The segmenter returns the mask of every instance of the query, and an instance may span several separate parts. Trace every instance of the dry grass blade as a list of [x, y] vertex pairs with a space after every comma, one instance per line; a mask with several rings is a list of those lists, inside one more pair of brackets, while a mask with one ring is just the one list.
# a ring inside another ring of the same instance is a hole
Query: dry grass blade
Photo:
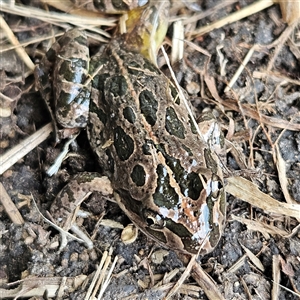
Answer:
[[173, 298], [172, 297], [180, 288], [184, 282], [186, 278], [188, 278], [190, 274], [191, 270], [193, 266], [193, 265], [197, 264], [196, 259], [196, 255], [193, 255], [191, 258], [189, 263], [184, 272], [176, 283], [164, 299], [164, 300], [168, 300]]
[[190, 34], [193, 36], [199, 36], [226, 25], [237, 21], [254, 14], [269, 7], [273, 5], [273, 1], [267, 0], [260, 0], [240, 10], [235, 12], [224, 18], [204, 27], [197, 29]]
[[101, 287], [97, 299], [101, 299], [102, 296], [108, 285], [110, 281], [112, 272], [117, 262], [118, 258], [117, 255], [115, 258], [108, 273], [107, 272], [108, 267], [111, 262], [111, 257], [108, 253], [106, 250], [103, 255], [99, 266], [96, 272], [91, 285], [89, 288], [88, 292], [85, 297], [85, 300], [94, 299], [96, 299], [96, 294], [98, 291], [101, 284]]
[[273, 283], [272, 290], [272, 299], [278, 299], [279, 291], [279, 286], [281, 276], [280, 271], [280, 266], [279, 268], [280, 262], [279, 255], [273, 255], [272, 268]]
[[279, 235], [283, 237], [289, 237], [289, 233], [286, 231], [275, 226], [257, 221], [258, 220], [250, 220], [243, 217], [239, 217], [234, 215], [231, 215], [231, 219], [239, 222], [246, 225], [248, 230], [254, 231], [258, 231], [262, 233], [266, 239], [268, 239], [270, 234], [271, 235]]
[[101, 299], [104, 292], [108, 286], [111, 279], [112, 271], [113, 271], [118, 260], [118, 256], [116, 256], [111, 266], [111, 267], [106, 276], [106, 278], [101, 287], [101, 290], [100, 291], [97, 299], [99, 300]]
[[24, 224], [24, 220], [21, 215], [17, 208], [13, 202], [10, 197], [7, 193], [1, 182], [0, 184], [0, 200], [3, 206], [5, 211], [9, 217], [11, 221], [15, 224], [20, 225]]
[[239, 1], [237, 0], [228, 0], [226, 1], [222, 1], [218, 4], [217, 4], [213, 7], [206, 10], [200, 12], [194, 15], [187, 18], [188, 19], [183, 20], [183, 24], [185, 25], [193, 23], [195, 23], [199, 20], [203, 19], [212, 15], [216, 13], [217, 11], [226, 9], [226, 7], [230, 6]]
[[215, 81], [213, 77], [206, 75], [204, 78], [205, 82], [217, 103], [227, 108], [241, 113], [260, 122], [273, 127], [278, 128], [295, 131], [300, 131], [300, 124], [287, 121], [286, 120], [268, 116], [262, 114], [255, 109], [245, 104], [237, 103], [237, 101], [228, 99], [224, 100], [219, 96], [215, 87]]
[[[286, 202], [292, 204], [297, 204], [297, 202], [293, 199], [289, 193], [288, 188], [288, 180], [286, 176], [286, 166], [285, 162], [282, 157], [279, 149], [278, 145], [275, 145], [274, 149], [273, 147], [273, 156], [278, 172], [278, 176], [280, 183], [281, 188], [285, 198]], [[298, 221], [300, 221], [300, 216], [299, 214]]]
[[104, 264], [107, 259], [108, 255], [108, 253], [109, 252], [105, 251], [104, 252], [101, 259], [100, 264], [97, 269], [94, 275], [93, 279], [85, 296], [84, 300], [86, 300], [90, 299], [92, 293], [95, 287], [97, 281], [99, 277], [102, 270]]
[[260, 79], [265, 79], [269, 78], [277, 82], [282, 83], [288, 83], [300, 86], [300, 81], [295, 79], [290, 78], [278, 72], [274, 71], [275, 72], [267, 71], [266, 70], [262, 72], [260, 71], [254, 71], [253, 74], [253, 78]]
[[267, 212], [286, 215], [295, 218], [299, 218], [300, 214], [300, 204], [292, 204], [280, 202], [276, 200], [268, 195], [260, 191], [256, 185], [249, 181], [241, 177], [231, 177], [227, 179], [226, 191], [234, 196], [243, 200], [251, 204], [252, 205], [260, 208]]
[[[270, 70], [274, 63], [275, 59], [282, 48], [284, 44], [294, 30], [296, 24], [293, 25], [286, 28], [277, 40], [276, 40], [272, 43], [268, 45], [264, 45], [256, 44], [252, 46], [243, 60], [238, 69], [234, 75], [231, 79], [224, 91], [225, 93], [229, 91], [233, 86], [250, 60], [253, 55], [255, 51], [262, 51], [265, 49], [269, 49], [273, 47], [276, 47], [275, 54], [273, 54], [268, 67], [264, 74], [268, 74]], [[257, 72], [256, 75], [257, 77], [259, 72]]]
[[204, 291], [206, 296], [211, 300], [225, 300], [221, 293], [218, 289], [215, 283], [211, 277], [204, 271], [198, 263], [193, 266], [191, 274], [195, 280]]
[[[10, 289], [0, 289], [1, 299], [7, 299], [12, 298], [16, 299], [20, 297], [28, 298], [35, 297], [42, 297], [47, 291], [47, 296], [50, 298], [55, 297], [63, 279], [64, 278], [58, 277], [48, 277], [42, 278], [34, 277], [31, 277], [15, 282], [8, 284], [10, 287], [19, 284], [18, 288]], [[87, 275], [79, 275], [81, 276], [67, 278], [67, 279], [63, 289], [71, 291], [78, 287], [86, 279]], [[74, 284], [76, 280], [76, 285]]]
[[166, 62], [171, 74], [171, 76], [176, 86], [179, 96], [179, 97], [183, 102], [185, 105], [188, 112], [191, 117], [192, 122], [196, 129], [199, 136], [202, 140], [204, 140], [203, 136], [194, 117], [194, 115], [189, 105], [188, 104], [187, 100], [177, 80], [174, 72], [171, 66], [169, 59], [165, 50], [164, 47], [161, 47], [164, 57], [166, 60]]
[[46, 1], [42, 0], [40, 1], [46, 5], [49, 5], [59, 10], [66, 12], [70, 14], [74, 14], [85, 17], [99, 18], [103, 18], [104, 16], [104, 14], [99, 12], [91, 11], [78, 8], [73, 5], [75, 4], [68, 0], [61, 1], [53, 0], [48, 0]]
[[259, 259], [247, 248], [243, 245], [241, 243], [241, 246], [246, 253], [248, 257], [256, 267], [260, 270], [264, 272], [265, 270], [265, 269], [263, 265]]
[[51, 221], [46, 218], [40, 211], [33, 196], [31, 194], [32, 201], [38, 213], [44, 221], [54, 228], [58, 231], [60, 232], [61, 236], [62, 239], [60, 249], [61, 247], [61, 249], [65, 247], [67, 243], [67, 238], [68, 236], [71, 240], [75, 240], [79, 242], [84, 243], [84, 241], [77, 237], [71, 234], [67, 231], [57, 225]]
[[103, 36], [110, 37], [110, 35], [106, 31], [93, 27], [98, 26], [115, 26], [116, 18], [95, 18], [72, 15], [64, 14], [66, 13], [49, 12], [39, 9], [25, 6], [17, 5], [12, 6], [5, 3], [1, 1], [0, 11], [6, 12], [12, 14], [19, 15], [23, 17], [27, 17], [36, 18], [40, 20], [44, 21], [48, 23], [55, 24], [59, 23], [64, 24], [69, 23], [79, 27], [88, 29], [98, 33]]
[[[5, 21], [1, 15], [0, 18], [0, 26], [3, 30], [11, 43], [13, 45], [16, 47], [15, 50], [18, 55], [24, 62], [27, 67], [32, 71], [34, 70], [35, 66], [29, 57], [25, 50], [20, 44], [18, 40], [15, 36], [11, 29], [10, 29], [8, 25]], [[1, 6], [0, 9], [1, 11]]]
[[227, 271], [229, 273], [235, 273], [237, 272], [239, 268], [243, 267], [245, 263], [245, 259], [247, 258], [246, 254], [245, 254], [239, 258]]
[[22, 158], [41, 143], [42, 142], [48, 138], [53, 129], [53, 127], [51, 123], [49, 123], [43, 127], [39, 130], [4, 154], [0, 157], [0, 174], [2, 174], [12, 166], [20, 159]]

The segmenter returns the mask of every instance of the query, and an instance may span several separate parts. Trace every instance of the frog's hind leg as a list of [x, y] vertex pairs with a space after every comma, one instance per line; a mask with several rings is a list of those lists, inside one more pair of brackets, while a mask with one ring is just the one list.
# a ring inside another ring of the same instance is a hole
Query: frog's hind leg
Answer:
[[61, 235], [61, 249], [65, 247], [67, 243], [67, 237], [70, 237], [69, 230], [71, 230], [79, 239], [89, 248], [93, 248], [93, 243], [89, 237], [79, 227], [75, 222], [76, 218], [79, 216], [86, 219], [90, 214], [80, 209], [80, 205], [94, 192], [99, 192], [104, 197], [113, 198], [113, 190], [110, 182], [108, 178], [97, 173], [84, 172], [74, 177], [58, 194], [51, 206], [50, 211], [51, 218], [56, 225], [55, 228], [58, 229]]
[[57, 143], [60, 140], [57, 128], [57, 123], [64, 128], [81, 128], [86, 126], [88, 117], [90, 92], [91, 84], [89, 83], [85, 84], [84, 82], [89, 82], [88, 78], [89, 58], [89, 50], [87, 46], [87, 39], [85, 33], [75, 29], [67, 32], [53, 44], [39, 64], [35, 68], [36, 87], [40, 92], [47, 105], [53, 122], [55, 127], [55, 139]]

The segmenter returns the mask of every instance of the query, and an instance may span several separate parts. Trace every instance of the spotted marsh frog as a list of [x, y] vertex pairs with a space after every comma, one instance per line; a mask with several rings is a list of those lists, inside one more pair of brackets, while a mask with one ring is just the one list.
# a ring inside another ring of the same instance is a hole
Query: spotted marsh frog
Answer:
[[[174, 85], [149, 59], [145, 44], [154, 31], [159, 32], [156, 39], [162, 39], [162, 27], [166, 27], [168, 8], [159, 9], [151, 5], [128, 18], [131, 23], [127, 34], [113, 38], [102, 53], [95, 55], [89, 63], [85, 34], [77, 30], [68, 31], [45, 56], [55, 63], [43, 62], [37, 67], [36, 74], [41, 76], [38, 83], [45, 97], [54, 97], [56, 102], [56, 119], [63, 126], [74, 126], [87, 127], [88, 138], [98, 160], [111, 182], [115, 197], [120, 207], [137, 227], [153, 239], [169, 248], [191, 254], [201, 253], [205, 254], [213, 250], [220, 238], [224, 226], [225, 212], [225, 196], [221, 165], [215, 150], [222, 146], [221, 134], [218, 126], [210, 115], [203, 115], [200, 125], [201, 136], [197, 131], [184, 103]], [[53, 93], [49, 96], [45, 94], [45, 90], [49, 90], [49, 70], [53, 79]], [[70, 82], [75, 79], [75, 84]]]

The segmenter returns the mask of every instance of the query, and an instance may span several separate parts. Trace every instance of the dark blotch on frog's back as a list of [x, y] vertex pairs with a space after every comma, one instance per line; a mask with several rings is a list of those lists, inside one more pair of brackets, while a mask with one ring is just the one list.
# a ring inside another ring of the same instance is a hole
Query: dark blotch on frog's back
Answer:
[[135, 165], [132, 171], [130, 176], [134, 183], [138, 186], [144, 186], [145, 184], [146, 177], [146, 173], [143, 166], [142, 166], [138, 164], [136, 165]]
[[136, 120], [136, 116], [132, 108], [131, 107], [127, 107], [123, 109], [123, 114], [124, 118], [132, 124], [134, 124], [135, 120]]
[[116, 97], [121, 97], [125, 95], [127, 91], [128, 86], [126, 80], [124, 76], [120, 75], [119, 76], [115, 76], [108, 80], [107, 79], [107, 84], [106, 88]]
[[168, 107], [166, 110], [166, 117], [165, 119], [166, 129], [170, 134], [175, 136], [181, 139], [184, 139], [185, 137], [185, 129], [183, 124], [179, 119], [173, 107]]
[[133, 153], [134, 151], [134, 143], [132, 138], [124, 132], [124, 130], [119, 126], [117, 126], [114, 130], [114, 146], [116, 150], [116, 152], [120, 160], [123, 161], [127, 160]]
[[179, 197], [175, 190], [170, 184], [170, 178], [166, 168], [161, 164], [160, 163], [157, 167], [156, 171], [157, 175], [157, 187], [154, 194], [153, 195], [153, 200], [158, 207], [165, 207], [169, 209], [171, 209], [177, 206], [179, 202]]
[[[190, 198], [196, 201], [199, 197], [202, 189], [204, 188], [198, 174], [194, 172], [187, 172], [182, 166], [180, 160], [171, 156], [166, 153], [164, 146], [160, 144], [156, 147], [158, 151], [162, 153], [165, 159], [167, 166], [172, 170], [174, 178], [180, 187], [181, 193], [185, 196]], [[183, 144], [181, 148], [187, 148]]]
[[148, 90], [144, 90], [140, 93], [139, 97], [140, 107], [142, 113], [145, 117], [146, 121], [152, 126], [154, 126], [156, 121], [157, 121], [157, 116], [158, 104], [156, 99], [152, 92]]

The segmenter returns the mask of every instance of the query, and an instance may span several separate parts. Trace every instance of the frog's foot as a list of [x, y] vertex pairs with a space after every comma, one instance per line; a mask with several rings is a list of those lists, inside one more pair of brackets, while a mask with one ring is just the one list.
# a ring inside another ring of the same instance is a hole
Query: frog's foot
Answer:
[[84, 172], [74, 177], [74, 179], [67, 184], [59, 193], [51, 206], [50, 211], [51, 216], [54, 221], [60, 228], [59, 230], [62, 238], [60, 250], [61, 249], [66, 246], [70, 234], [67, 232], [70, 230], [79, 237], [81, 242], [84, 242], [89, 249], [93, 247], [93, 243], [86, 233], [85, 234], [75, 222], [77, 217], [85, 218], [89, 216], [90, 214], [79, 209], [81, 204], [85, 200], [94, 192], [98, 192], [105, 196], [113, 195], [111, 184], [108, 178], [97, 173], [92, 173]]
[[49, 177], [50, 175], [50, 177], [58, 172], [63, 161], [64, 160], [67, 158], [67, 155], [69, 151], [69, 147], [71, 143], [75, 142], [76, 139], [79, 133], [78, 131], [78, 133], [71, 137], [70, 136], [68, 140], [65, 144], [61, 153], [59, 154], [55, 160], [55, 161], [49, 168], [46, 172]]
[[[76, 224], [72, 224], [70, 228], [70, 229], [73, 233], [77, 235], [77, 236], [74, 235], [69, 233], [69, 232], [58, 226], [53, 222], [52, 222], [46, 218], [44, 218], [47, 223], [54, 228], [59, 231], [61, 239], [61, 242], [59, 250], [60, 251], [66, 247], [67, 243], [71, 240], [76, 240], [81, 243], [84, 243], [88, 249], [92, 249], [93, 247], [93, 243], [86, 233], [84, 233]], [[52, 219], [51, 215], [50, 214], [50, 219]]]

